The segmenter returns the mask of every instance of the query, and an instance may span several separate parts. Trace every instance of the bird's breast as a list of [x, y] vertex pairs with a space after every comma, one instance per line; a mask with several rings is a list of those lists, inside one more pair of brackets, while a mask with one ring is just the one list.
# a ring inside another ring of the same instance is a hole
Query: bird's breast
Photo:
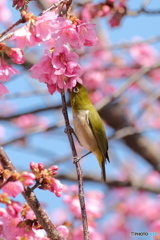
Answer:
[[89, 122], [88, 116], [89, 110], [79, 110], [74, 114], [73, 112], [73, 118], [74, 128], [77, 136], [82, 146], [88, 150], [93, 152], [98, 148], [97, 143], [91, 128]]

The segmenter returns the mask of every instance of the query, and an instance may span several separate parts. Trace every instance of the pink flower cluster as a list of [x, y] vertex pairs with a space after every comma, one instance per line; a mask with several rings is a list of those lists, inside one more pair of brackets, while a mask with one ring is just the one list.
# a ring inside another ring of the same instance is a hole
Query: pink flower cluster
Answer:
[[[11, 57], [14, 63], [20, 64], [24, 63], [24, 56], [22, 50], [17, 48], [13, 48], [7, 47], [4, 43], [0, 43], [0, 50], [2, 53], [3, 55], [3, 52], [7, 54], [10, 58]], [[11, 66], [6, 64], [6, 63], [3, 57], [1, 58], [0, 59], [0, 81], [4, 82], [5, 81], [9, 81], [11, 76], [15, 75], [16, 74], [20, 72], [18, 71]], [[0, 97], [5, 94], [8, 93], [8, 89], [1, 83], [0, 84]]]
[[[73, 17], [73, 15], [69, 20], [63, 17], [59, 17], [55, 12], [47, 12], [41, 16], [35, 17], [33, 14], [23, 11], [22, 15], [27, 23], [25, 26], [15, 31], [13, 36], [11, 40], [15, 40], [18, 48], [7, 48], [3, 42], [0, 46], [0, 50], [4, 50], [8, 56], [12, 58], [13, 62], [21, 65], [24, 61], [23, 51], [19, 48], [24, 48], [27, 46], [32, 47], [40, 43], [46, 43], [47, 46], [51, 46], [51, 50], [45, 51], [45, 56], [41, 59], [40, 63], [36, 64], [30, 69], [32, 77], [39, 79], [39, 81], [47, 84], [49, 92], [52, 94], [57, 90], [60, 91], [63, 87], [65, 90], [73, 88], [77, 82], [83, 83], [80, 78], [81, 72], [81, 68], [77, 62], [78, 60], [78, 56], [76, 53], [70, 52], [70, 49], [67, 45], [69, 44], [71, 48], [78, 49], [82, 48], [84, 46], [94, 46], [97, 42], [97, 38], [94, 29], [94, 24], [90, 24], [87, 20], [80, 20]], [[13, 68], [5, 63], [4, 59], [2, 59], [0, 65], [0, 80], [4, 81], [19, 72]], [[24, 1], [20, 1], [14, 0], [13, 4], [20, 8], [24, 6]], [[8, 92], [8, 90], [0, 83], [0, 96]]]
[[[137, 64], [142, 65], [144, 65], [150, 67], [154, 64], [155, 64], [158, 59], [158, 52], [155, 48], [150, 45], [146, 43], [142, 43], [144, 44], [135, 44], [130, 48], [130, 52], [131, 56]], [[136, 38], [135, 41], [137, 40], [141, 40], [140, 38]]]
[[[35, 178], [34, 174], [32, 173], [27, 172], [23, 172], [20, 174], [17, 173], [18, 176], [17, 177], [18, 180], [16, 181], [8, 181], [8, 183], [6, 183], [2, 189], [3, 191], [4, 192], [8, 194], [8, 196], [16, 197], [18, 194], [22, 193], [23, 189], [24, 191], [24, 186], [28, 186], [33, 185]], [[9, 177], [8, 178], [9, 180]]]
[[102, 4], [102, 3], [97, 4], [89, 3], [85, 4], [85, 6], [86, 7], [82, 8], [81, 16], [89, 19], [98, 17], [102, 17], [107, 16], [109, 20], [108, 23], [109, 23], [111, 27], [116, 27], [120, 25], [122, 19], [126, 12], [126, 4], [127, 0], [109, 0], [105, 2], [107, 3]]
[[47, 84], [49, 92], [52, 94], [57, 90], [60, 91], [63, 87], [65, 90], [69, 88], [70, 89], [75, 86], [77, 82], [83, 83], [82, 82], [82, 81], [79, 77], [81, 73], [81, 68], [77, 62], [78, 56], [76, 53], [70, 51], [69, 47], [67, 45], [63, 45], [61, 51], [57, 53], [56, 49], [52, 51], [50, 51], [46, 50], [44, 57], [42, 58], [40, 62], [36, 64], [30, 69], [32, 78], [38, 78], [40, 82], [43, 82]]
[[33, 114], [25, 114], [27, 115], [23, 115], [15, 119], [14, 122], [19, 128], [26, 129], [26, 130], [30, 128], [34, 128], [43, 129], [47, 127], [48, 127], [48, 125], [47, 118], [41, 116], [37, 116]]
[[[11, 66], [6, 64], [5, 60], [2, 58], [0, 58], [0, 81], [4, 82], [10, 80], [10, 77], [14, 75], [15, 74], [19, 73], [18, 71]], [[9, 92], [7, 88], [1, 83], [0, 84], [0, 97]]]
[[0, 3], [0, 12], [4, 14], [0, 14], [0, 21], [2, 25], [3, 21], [5, 23], [9, 23], [11, 19], [11, 12], [9, 8], [7, 6], [7, 1], [5, 0], [1, 0]]
[[[96, 220], [102, 217], [103, 216], [104, 208], [103, 202], [104, 200], [104, 194], [100, 192], [96, 191], [88, 191], [86, 194], [86, 205], [88, 224], [89, 228], [90, 238], [92, 240], [105, 240], [103, 233], [97, 230], [97, 227]], [[78, 197], [77, 192], [78, 194], [78, 190], [76, 185], [73, 185], [68, 188], [69, 187], [65, 186], [64, 191], [66, 194], [63, 198], [64, 202], [66, 203], [70, 213], [73, 215], [73, 219], [75, 219], [73, 224], [76, 226], [72, 232], [72, 239], [76, 240], [83, 239], [83, 230], [80, 222], [78, 221], [81, 219], [80, 206]]]
[[30, 240], [49, 240], [49, 238], [45, 237], [45, 234], [43, 230], [38, 230], [33, 227], [28, 228], [27, 225], [25, 226], [18, 227], [18, 224], [23, 220], [21, 216], [21, 212], [23, 208], [20, 204], [16, 202], [12, 202], [7, 208], [8, 209], [0, 208], [0, 215], [1, 219], [0, 228], [0, 238], [2, 238], [8, 240], [21, 240], [25, 239]]
[[59, 17], [55, 12], [47, 12], [41, 16], [36, 17], [31, 15], [29, 20], [27, 24], [23, 27], [19, 29], [14, 32], [14, 36], [12, 39], [16, 40], [17, 47], [22, 48], [28, 46], [32, 47], [42, 42], [47, 42], [48, 45], [51, 41], [52, 47], [60, 50], [63, 45], [69, 43], [72, 48], [80, 48], [84, 46], [94, 46], [97, 42], [97, 38], [94, 29], [94, 24], [90, 24], [87, 20], [81, 20], [74, 18], [70, 20], [63, 17]]
[[29, 20], [27, 24], [23, 27], [15, 31], [13, 36], [12, 39], [16, 40], [16, 43], [17, 47], [22, 48], [26, 47], [27, 46], [32, 47], [42, 42], [44, 42], [52, 39], [52, 32], [54, 32], [58, 29], [57, 14], [54, 12], [48, 12], [38, 17], [31, 15]]
[[59, 17], [53, 12], [48, 12], [38, 17], [32, 15], [26, 25], [20, 29], [15, 31], [13, 39], [15, 39], [18, 47], [23, 48], [26, 46], [32, 47], [39, 43], [44, 42], [48, 45], [53, 47], [49, 50], [46, 50], [44, 55], [39, 63], [34, 65], [30, 70], [32, 78], [37, 78], [41, 82], [43, 82], [47, 84], [49, 92], [52, 94], [57, 90], [60, 91], [63, 87], [65, 90], [73, 88], [77, 82], [83, 83], [80, 78], [81, 72], [81, 68], [77, 62], [78, 60], [78, 56], [76, 53], [70, 52], [70, 48], [66, 45], [69, 44], [73, 49], [78, 48], [79, 49], [84, 46], [94, 46], [97, 42], [97, 38], [94, 29], [94, 25], [89, 23], [85, 20], [81, 20], [73, 18], [71, 19], [66, 19], [63, 17]]
[[5, 51], [8, 56], [12, 58], [13, 62], [17, 64], [23, 64], [25, 60], [24, 58], [24, 54], [22, 50], [18, 48], [12, 48], [6, 47], [6, 51]]
[[[89, 221], [95, 219], [97, 219], [101, 217], [103, 213], [104, 207], [102, 203], [104, 198], [104, 196], [102, 193], [98, 192], [91, 191], [86, 193], [86, 202], [87, 216]], [[79, 201], [77, 193], [77, 186], [75, 186], [73, 185], [69, 190], [65, 189], [65, 192], [70, 193], [68, 192], [72, 191], [72, 194], [68, 194], [63, 197], [64, 202], [68, 205], [70, 212], [77, 218], [81, 218], [81, 213], [80, 208]]]
[[13, 6], [16, 6], [16, 10], [17, 9], [24, 7], [24, 6], [27, 1], [25, 0], [13, 0]]
[[33, 173], [35, 174], [37, 183], [39, 183], [39, 188], [42, 189], [48, 190], [52, 192], [58, 197], [60, 197], [62, 193], [63, 187], [63, 186], [59, 180], [54, 178], [58, 171], [58, 166], [53, 166], [48, 169], [44, 169], [44, 167], [43, 163], [40, 163], [38, 164], [34, 162], [31, 162], [30, 165], [30, 167]]

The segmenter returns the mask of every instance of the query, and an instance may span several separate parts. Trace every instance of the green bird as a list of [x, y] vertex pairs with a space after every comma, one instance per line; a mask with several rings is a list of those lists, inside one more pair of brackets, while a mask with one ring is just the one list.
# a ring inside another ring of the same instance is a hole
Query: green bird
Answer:
[[102, 178], [105, 183], [106, 180], [106, 174], [105, 169], [106, 157], [109, 162], [108, 151], [108, 143], [104, 126], [102, 121], [97, 111], [91, 102], [88, 94], [85, 88], [81, 84], [77, 83], [77, 85], [72, 89], [71, 94], [71, 102], [73, 117], [74, 130], [81, 145], [89, 151], [93, 153], [96, 157], [98, 161], [102, 171]]

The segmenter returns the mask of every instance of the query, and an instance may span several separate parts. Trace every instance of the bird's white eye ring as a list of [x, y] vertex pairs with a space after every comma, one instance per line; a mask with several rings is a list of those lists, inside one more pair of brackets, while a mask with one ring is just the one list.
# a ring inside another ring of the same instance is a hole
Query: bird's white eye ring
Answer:
[[73, 92], [78, 93], [79, 92], [79, 88], [78, 87], [74, 87], [73, 90]]

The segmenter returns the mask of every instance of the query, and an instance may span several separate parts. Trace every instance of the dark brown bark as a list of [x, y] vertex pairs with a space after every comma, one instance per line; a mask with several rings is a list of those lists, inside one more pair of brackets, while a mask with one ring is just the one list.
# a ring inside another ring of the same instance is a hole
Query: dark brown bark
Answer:
[[[130, 134], [123, 137], [122, 138], [126, 145], [142, 157], [154, 167], [154, 169], [160, 172], [160, 148], [149, 139], [141, 134], [142, 133], [136, 133]], [[105, 106], [100, 110], [100, 114], [106, 123], [116, 130], [126, 127], [130, 126], [134, 127], [134, 125], [129, 121], [125, 115], [125, 111], [121, 103], [119, 101], [118, 103], [110, 104]]]

